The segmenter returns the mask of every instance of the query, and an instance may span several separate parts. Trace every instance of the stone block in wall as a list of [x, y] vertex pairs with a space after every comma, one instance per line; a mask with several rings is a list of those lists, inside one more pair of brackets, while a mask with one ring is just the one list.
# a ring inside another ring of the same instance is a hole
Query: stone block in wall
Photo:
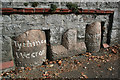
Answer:
[[52, 28], [53, 25], [57, 27], [57, 26], [61, 26], [62, 22], [62, 18], [63, 20], [62, 16], [64, 15], [55, 14], [51, 14], [53, 15], [45, 15], [45, 26], [48, 26]]
[[3, 36], [2, 47], [2, 61], [4, 62], [13, 60], [12, 53], [12, 49], [11, 38], [7, 36]]
[[118, 28], [117, 30], [112, 30], [111, 37], [111, 45], [114, 44], [114, 45], [120, 43], [119, 37], [120, 39], [119, 35], [120, 36]]
[[17, 8], [15, 7], [19, 8], [23, 8], [24, 6], [24, 2], [13, 2], [12, 5], [13, 8]]
[[12, 27], [11, 23], [6, 24], [8, 23], [4, 23], [3, 26], [3, 30], [2, 31], [3, 35], [7, 35], [7, 36], [12, 34], [10, 33], [14, 31], [12, 31]]
[[83, 22], [86, 23], [91, 23], [91, 21], [94, 21], [96, 17], [96, 15], [92, 15], [82, 14]]
[[68, 57], [69, 55], [67, 52], [67, 50], [64, 46], [60, 45], [54, 45], [56, 46], [51, 46], [51, 50], [52, 54], [51, 52], [52, 60], [55, 60], [60, 59], [64, 57]]
[[120, 29], [119, 24], [120, 26], [120, 23], [118, 19], [114, 19], [113, 21], [113, 25], [112, 29]]
[[82, 39], [85, 38], [85, 30], [86, 24], [84, 23], [82, 23], [78, 25], [77, 30], [77, 35], [78, 39]]
[[63, 34], [62, 39], [62, 44], [65, 48], [70, 49], [75, 49], [75, 46], [77, 42], [77, 29], [70, 29], [68, 30]]
[[13, 8], [12, 5], [12, 1], [11, 0], [7, 0], [7, 1], [2, 2], [2, 7], [5, 8]]
[[[0, 15], [0, 24], [4, 23], [3, 22], [3, 17], [1, 16], [1, 12]], [[1, 11], [1, 10], [0, 9], [0, 11]]]
[[72, 28], [76, 28], [78, 23], [78, 15], [72, 14], [66, 14], [68, 15], [63, 15], [62, 22], [62, 26], [66, 27], [67, 29]]
[[105, 8], [118, 8], [119, 4], [118, 6], [118, 2], [105, 2]]
[[95, 15], [96, 17], [95, 18], [97, 21], [102, 20], [100, 21], [108, 22], [109, 20], [109, 15], [105, 14], [107, 15]]
[[[2, 36], [0, 36], [0, 55], [2, 55], [2, 45], [3, 43]], [[0, 56], [0, 59], [2, 59], [2, 56]]]
[[11, 15], [2, 15], [2, 19], [1, 17], [3, 23], [12, 23]]
[[56, 14], [52, 15], [45, 15], [45, 26], [43, 26], [50, 29], [50, 33], [51, 37], [50, 40], [51, 44], [60, 44], [61, 42], [60, 29], [61, 24], [62, 26], [62, 15]]
[[0, 35], [2, 35], [3, 26], [4, 25], [0, 24]]
[[60, 27], [59, 26], [55, 26], [52, 28], [50, 28], [50, 36], [51, 34], [50, 40], [51, 44], [61, 44], [61, 38], [60, 31]]
[[[14, 23], [14, 24], [20, 24], [21, 23], [21, 24], [24, 24], [27, 25], [27, 26], [24, 26], [29, 28], [29, 27], [32, 27], [33, 28], [35, 27], [36, 28], [36, 26], [39, 26], [39, 27], [44, 26], [45, 27], [45, 18], [44, 18], [44, 15], [41, 15], [41, 14], [32, 14], [32, 15], [31, 14], [29, 15], [29, 14], [25, 15], [24, 14], [22, 15], [21, 14], [14, 14], [12, 15], [12, 23]], [[22, 27], [24, 27], [23, 25]], [[30, 26], [28, 27], [28, 26]], [[33, 26], [33, 27], [32, 26]]]

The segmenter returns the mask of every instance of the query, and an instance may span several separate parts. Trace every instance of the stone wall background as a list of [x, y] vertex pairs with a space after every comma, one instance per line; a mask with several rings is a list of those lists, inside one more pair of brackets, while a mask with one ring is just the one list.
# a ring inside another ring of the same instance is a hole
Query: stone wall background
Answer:
[[[50, 34], [51, 36], [50, 41], [52, 45], [62, 44], [61, 43], [62, 34], [68, 29], [71, 28], [77, 28], [78, 32], [78, 41], [84, 41], [85, 33], [85, 29], [86, 25], [95, 21], [104, 21], [105, 23], [105, 28], [109, 27], [109, 15], [99, 15], [89, 14], [91, 15], [85, 14], [76, 15], [74, 14], [46, 14], [48, 15], [40, 14], [14, 14], [10, 15], [4, 15], [0, 16], [0, 44], [2, 44], [2, 48], [1, 46], [2, 51], [0, 52], [2, 55], [2, 61], [4, 62], [12, 60], [12, 55], [11, 42], [11, 38], [20, 34], [28, 30], [33, 29], [39, 29], [46, 30], [50, 29]], [[120, 43], [120, 25], [120, 15], [119, 17], [120, 11], [120, 2], [77, 2], [80, 8], [87, 9], [96, 9], [98, 8], [102, 10], [112, 10], [116, 11], [114, 13], [112, 30], [111, 37], [111, 45], [116, 45], [114, 44]], [[39, 5], [35, 8], [49, 8], [50, 4], [54, 4], [58, 5], [58, 8], [68, 8], [64, 5], [66, 5], [66, 2], [39, 2]], [[24, 3], [26, 2], [2, 2], [2, 8], [25, 8]], [[107, 30], [108, 29], [106, 29], [103, 42], [105, 43], [106, 42]], [[26, 7], [29, 8], [31, 7], [31, 3], [30, 2], [29, 5]]]

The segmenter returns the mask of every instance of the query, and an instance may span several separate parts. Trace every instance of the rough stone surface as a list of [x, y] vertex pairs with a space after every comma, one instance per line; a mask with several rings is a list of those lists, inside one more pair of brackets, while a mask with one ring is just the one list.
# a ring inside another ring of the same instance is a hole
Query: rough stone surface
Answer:
[[[4, 15], [0, 16], [0, 24], [2, 24], [2, 32], [1, 36], [6, 36], [10, 38], [11, 37], [15, 37], [29, 30], [36, 29], [46, 30], [50, 30], [50, 43], [53, 45], [61, 44], [61, 41], [63, 33], [70, 28], [76, 28], [78, 33], [77, 35], [77, 39], [80, 41], [85, 41], [85, 29], [86, 25], [96, 21], [104, 21], [105, 23], [104, 28], [105, 26], [105, 31], [103, 37], [103, 43], [106, 43], [107, 39], [107, 35], [109, 27], [109, 21], [111, 20], [109, 17], [109, 15], [104, 15], [86, 14], [78, 14], [80, 15], [72, 14], [53, 14], [55, 15], [47, 14], [13, 14], [11, 15]], [[120, 26], [119, 28], [120, 22], [120, 2], [84, 2], [78, 1], [77, 3], [79, 7], [79, 8], [86, 9], [93, 9], [110, 10], [114, 10], [113, 27], [112, 25], [111, 35], [111, 39], [110, 37], [111, 43], [109, 44], [118, 44], [118, 41], [120, 44]], [[31, 8], [31, 2], [30, 4], [28, 0], [28, 6], [26, 6], [25, 7], [24, 2], [17, 2], [17, 3], [10, 0], [7, 0], [7, 2], [4, 2], [4, 0], [1, 1], [3, 1], [1, 6], [3, 7], [1, 8]], [[45, 2], [39, 2], [39, 5], [35, 8], [49, 8], [50, 6], [50, 4], [55, 4], [59, 7], [57, 8], [67, 8], [66, 6], [66, 2], [50, 2], [50, 3], [45, 0]], [[3, 57], [4, 56], [7, 55], [11, 55], [9, 48], [7, 48], [3, 47], [1, 52]], [[6, 42], [2, 41], [7, 38], [4, 37], [3, 38], [0, 42], [1, 42], [0, 44], [6, 45], [6, 44], [11, 41], [8, 38]], [[5, 61], [13, 59], [9, 57], [7, 58], [2, 57]], [[67, 2], [69, 2], [68, 0]], [[9, 44], [8, 46], [10, 46]], [[51, 19], [48, 19], [49, 18]]]
[[62, 37], [62, 44], [65, 48], [73, 50], [71, 49], [75, 49], [75, 46], [77, 42], [77, 30], [75, 29], [70, 29], [64, 33]]
[[75, 48], [71, 50], [66, 49], [64, 46], [60, 45], [56, 45], [51, 47], [52, 52], [51, 50], [52, 54], [51, 52], [52, 60], [56, 60], [61, 59], [66, 57], [70, 57], [75, 55], [82, 54], [86, 52], [86, 47], [85, 42], [78, 42], [75, 46]]
[[51, 56], [52, 54], [52, 60], [55, 60], [60, 59], [64, 57], [68, 57], [69, 56], [67, 52], [67, 50], [64, 46], [60, 45], [55, 45], [57, 46], [52, 46], [51, 48], [52, 52]]
[[2, 46], [1, 45], [2, 49], [2, 53], [1, 51], [2, 55], [2, 61], [5, 62], [13, 60], [12, 53], [12, 49], [11, 38], [7, 36], [2, 36], [4, 37], [0, 37], [4, 40], [2, 42], [0, 39]]
[[31, 30], [29, 31], [28, 31], [22, 34], [17, 37], [13, 38], [12, 44], [13, 46], [13, 54], [16, 66], [18, 67], [22, 67], [33, 66], [42, 64], [43, 62], [46, 58], [46, 40], [45, 33], [43, 31], [39, 30]]
[[101, 23], [99, 22], [95, 22], [87, 26], [86, 27], [86, 32], [85, 39], [87, 50], [90, 52], [98, 52], [100, 50], [101, 44], [100, 46], [101, 42]]
[[86, 51], [86, 47], [85, 42], [77, 42], [76, 47], [76, 49], [75, 49], [77, 52], [77, 54], [85, 53]]

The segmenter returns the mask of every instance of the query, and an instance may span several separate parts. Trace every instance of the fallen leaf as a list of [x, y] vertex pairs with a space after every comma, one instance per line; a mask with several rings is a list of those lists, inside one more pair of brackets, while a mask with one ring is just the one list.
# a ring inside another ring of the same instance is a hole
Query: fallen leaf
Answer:
[[109, 71], [112, 71], [112, 68], [108, 68]]
[[52, 77], [46, 77], [48, 79]]
[[25, 74], [28, 75], [28, 73]]
[[49, 71], [48, 71], [49, 74], [53, 72]]
[[110, 60], [107, 59], [106, 61], [108, 62]]
[[104, 43], [103, 46], [104, 48], [108, 48], [110, 46], [108, 44]]
[[42, 74], [42, 76], [45, 76], [45, 74]]
[[77, 61], [75, 58], [74, 63], [77, 64], [78, 60]]
[[2, 72], [1, 76], [5, 75], [3, 74]]
[[58, 76], [60, 74], [58, 73], [54, 73], [55, 76]]
[[54, 66], [53, 64], [49, 64], [51, 65], [47, 65], [47, 67], [51, 67], [50, 68]]
[[46, 73], [45, 76], [46, 76], [50, 75]]
[[22, 73], [22, 70], [20, 70], [19, 73]]
[[111, 53], [110, 55], [109, 53], [109, 57], [112, 57]]
[[48, 65], [48, 62], [46, 61], [42, 63], [45, 65]]
[[54, 64], [56, 64], [56, 61], [53, 61]]
[[45, 67], [43, 64], [41, 67]]
[[59, 67], [60, 65], [61, 67], [62, 62], [60, 59], [58, 62]]
[[118, 52], [114, 49], [112, 49], [112, 52], [116, 54]]
[[85, 75], [82, 71], [81, 74], [84, 78], [88, 78], [87, 75]]
[[101, 67], [101, 65], [99, 64], [96, 66]]
[[88, 52], [86, 52], [86, 56], [87, 55], [91, 56], [92, 54]]
[[22, 67], [20, 68], [24, 70], [26, 68]]
[[109, 51], [109, 49], [105, 49], [108, 51]]
[[30, 67], [26, 67], [25, 70], [32, 70]]
[[49, 64], [53, 64], [52, 60], [51, 62], [50, 60]]

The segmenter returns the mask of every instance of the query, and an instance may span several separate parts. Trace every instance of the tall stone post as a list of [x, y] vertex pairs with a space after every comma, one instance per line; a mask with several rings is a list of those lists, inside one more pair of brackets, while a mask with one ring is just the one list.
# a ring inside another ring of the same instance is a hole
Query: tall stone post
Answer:
[[87, 49], [87, 51], [92, 52], [98, 52], [100, 49], [101, 44], [100, 46], [101, 42], [101, 23], [96, 21], [97, 22], [93, 22], [92, 24], [86, 26], [86, 32], [85, 37], [85, 41]]

